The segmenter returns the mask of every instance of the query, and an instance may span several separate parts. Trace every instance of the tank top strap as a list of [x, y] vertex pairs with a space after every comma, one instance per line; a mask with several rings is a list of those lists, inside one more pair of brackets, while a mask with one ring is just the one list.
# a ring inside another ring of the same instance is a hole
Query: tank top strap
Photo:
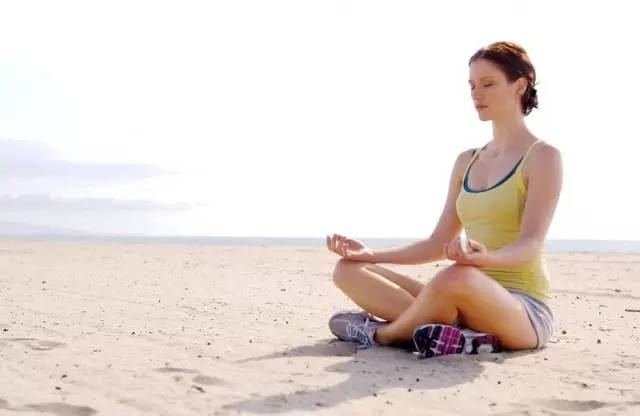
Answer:
[[537, 144], [542, 141], [539, 139], [537, 139], [527, 150], [521, 160], [518, 167], [519, 169], [520, 171], [526, 160], [535, 146]]
[[464, 181], [472, 164], [476, 160], [479, 155], [480, 151], [485, 149], [487, 147], [488, 143], [486, 145], [481, 148], [474, 149], [472, 155], [472, 156], [466, 167], [464, 171], [462, 180]]

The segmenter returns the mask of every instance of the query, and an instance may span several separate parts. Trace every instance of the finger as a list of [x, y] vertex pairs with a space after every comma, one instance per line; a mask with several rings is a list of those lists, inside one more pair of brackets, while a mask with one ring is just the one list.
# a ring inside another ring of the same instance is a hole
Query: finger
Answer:
[[325, 240], [325, 242], [328, 250], [329, 249], [330, 251], [330, 239], [329, 235], [326, 235]]
[[450, 244], [446, 243], [444, 245], [444, 254], [447, 259], [451, 259], [451, 257], [449, 245]]
[[459, 240], [458, 248], [460, 252], [460, 255], [464, 257], [467, 256], [468, 252], [467, 251], [466, 240], [461, 238]]
[[459, 241], [458, 248], [461, 256], [465, 256], [469, 253], [467, 253], [466, 240], [462, 239], [459, 239]]
[[470, 254], [477, 250], [476, 249], [473, 245], [470, 240], [467, 240], [466, 245], [467, 254]]
[[333, 234], [331, 241], [332, 250], [335, 251], [336, 251], [337, 245], [337, 235], [335, 234]]
[[470, 253], [467, 243], [467, 241], [469, 240], [460, 238], [459, 241], [459, 245], [460, 255], [463, 260], [464, 261], [468, 261], [468, 257]]
[[339, 241], [341, 245], [345, 245], [346, 241], [346, 237], [342, 236], [339, 236]]
[[337, 254], [340, 254], [340, 242], [337, 236], [336, 237], [334, 241], [334, 249]]
[[486, 251], [486, 247], [482, 244], [478, 242], [473, 240], [469, 240], [469, 245], [470, 243], [471, 248], [477, 251]]
[[460, 238], [459, 241], [460, 249], [463, 254], [468, 254], [469, 249], [468, 244], [468, 240], [464, 238]]
[[464, 256], [465, 254], [461, 249], [461, 243], [460, 239], [457, 239], [455, 244], [454, 246], [456, 261], [460, 261]]
[[461, 253], [460, 246], [460, 241], [459, 237], [457, 237], [453, 240], [452, 247], [453, 253], [456, 258], [460, 257]]

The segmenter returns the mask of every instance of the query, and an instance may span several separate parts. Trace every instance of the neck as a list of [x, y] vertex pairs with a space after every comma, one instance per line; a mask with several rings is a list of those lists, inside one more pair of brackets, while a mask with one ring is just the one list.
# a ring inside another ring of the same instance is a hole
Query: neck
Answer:
[[492, 145], [497, 154], [501, 155], [521, 146], [524, 142], [529, 140], [531, 135], [524, 121], [524, 117], [519, 115], [498, 119], [494, 119], [492, 123], [493, 136]]

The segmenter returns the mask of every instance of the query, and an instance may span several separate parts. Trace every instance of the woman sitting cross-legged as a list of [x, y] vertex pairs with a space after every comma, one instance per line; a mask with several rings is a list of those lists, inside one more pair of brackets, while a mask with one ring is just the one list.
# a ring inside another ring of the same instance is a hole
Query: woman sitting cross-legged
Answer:
[[[562, 162], [560, 153], [555, 147], [535, 137], [525, 125], [524, 117], [537, 107], [537, 94], [535, 88], [535, 71], [524, 49], [512, 42], [497, 42], [476, 52], [469, 61], [471, 95], [480, 120], [492, 120], [493, 138], [482, 147], [460, 153], [452, 169], [445, 206], [431, 237], [402, 247], [373, 250], [356, 240], [337, 234], [327, 237], [327, 247], [342, 257], [337, 263], [333, 275], [334, 284], [364, 310], [338, 313], [329, 320], [330, 331], [340, 339], [358, 343], [362, 346], [412, 344], [423, 358], [454, 353], [475, 353], [484, 346], [491, 351], [543, 348], [553, 331], [553, 316], [548, 303], [550, 296], [549, 277], [543, 254], [545, 240], [559, 197], [562, 185]], [[427, 284], [377, 265], [383, 263], [414, 265], [437, 261], [446, 258], [455, 262], [438, 272]], [[463, 228], [469, 240], [459, 237]]]

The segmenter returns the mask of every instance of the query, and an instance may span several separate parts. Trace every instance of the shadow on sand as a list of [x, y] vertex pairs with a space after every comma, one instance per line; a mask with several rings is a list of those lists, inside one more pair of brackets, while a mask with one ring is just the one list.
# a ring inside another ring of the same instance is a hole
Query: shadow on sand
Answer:
[[243, 400], [222, 406], [223, 409], [260, 413], [278, 413], [296, 410], [314, 410], [331, 407], [341, 403], [367, 396], [374, 396], [382, 391], [393, 388], [402, 388], [413, 391], [429, 390], [445, 388], [468, 382], [482, 374], [484, 361], [501, 363], [509, 359], [535, 353], [535, 350], [474, 355], [456, 354], [421, 360], [410, 349], [391, 347], [377, 347], [364, 350], [356, 350], [355, 344], [343, 342], [334, 338], [321, 340], [314, 344], [295, 347], [271, 354], [236, 361], [237, 364], [267, 360], [296, 357], [354, 357], [350, 360], [326, 366], [325, 371], [347, 374], [349, 377], [344, 381], [335, 385], [311, 390], [298, 390], [288, 394], [278, 394], [259, 398]]

